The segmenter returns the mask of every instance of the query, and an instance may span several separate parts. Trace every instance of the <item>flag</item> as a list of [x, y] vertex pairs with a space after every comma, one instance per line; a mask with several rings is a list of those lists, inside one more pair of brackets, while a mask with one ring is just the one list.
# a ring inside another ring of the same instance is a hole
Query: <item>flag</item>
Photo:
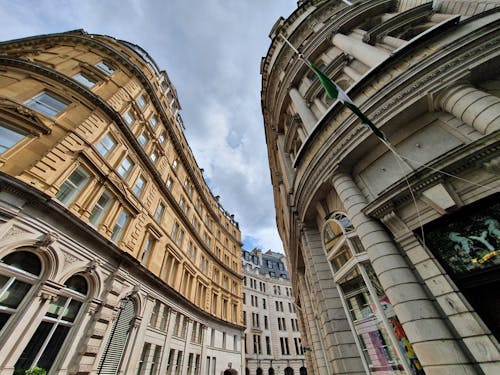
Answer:
[[346, 93], [331, 79], [327, 75], [321, 71], [319, 67], [310, 62], [305, 60], [307, 65], [312, 69], [320, 81], [328, 96], [332, 99], [338, 99], [348, 108], [360, 119], [363, 124], [370, 128], [373, 133], [379, 138], [383, 140], [387, 140], [385, 136], [368, 118], [352, 101]]

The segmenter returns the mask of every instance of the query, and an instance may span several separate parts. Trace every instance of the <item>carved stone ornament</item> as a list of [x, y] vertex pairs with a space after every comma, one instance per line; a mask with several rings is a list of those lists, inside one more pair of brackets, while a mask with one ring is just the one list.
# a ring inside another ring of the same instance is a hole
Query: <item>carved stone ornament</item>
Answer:
[[18, 235], [20, 235], [26, 233], [26, 231], [16, 226], [12, 226], [5, 235], [4, 237], [12, 237]]
[[72, 255], [73, 254], [64, 253], [65, 263], [69, 263], [67, 264], [73, 263], [80, 260], [80, 259]]
[[35, 246], [38, 247], [45, 247], [45, 248], [51, 245], [56, 242], [59, 238], [59, 236], [54, 232], [48, 232], [39, 240], [35, 243]]

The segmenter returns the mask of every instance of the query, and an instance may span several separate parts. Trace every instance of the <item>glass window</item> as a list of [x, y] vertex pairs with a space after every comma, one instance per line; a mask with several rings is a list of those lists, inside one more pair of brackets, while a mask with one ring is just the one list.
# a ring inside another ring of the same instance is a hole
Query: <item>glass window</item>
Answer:
[[171, 189], [173, 182], [171, 178], [168, 178], [166, 181], [166, 187], [169, 191]]
[[150, 125], [154, 128], [158, 125], [158, 120], [156, 115], [153, 115], [149, 120]]
[[130, 216], [128, 212], [124, 209], [120, 212], [120, 214], [118, 218], [112, 231], [112, 233], [111, 237], [112, 241], [116, 242], [121, 239], [124, 230], [130, 219]]
[[165, 208], [164, 204], [160, 202], [158, 205], [158, 206], [155, 213], [154, 219], [156, 222], [160, 222], [162, 218]]
[[135, 122], [135, 118], [134, 116], [131, 112], [130, 110], [126, 112], [125, 112], [123, 116], [124, 119], [128, 126], [133, 126], [131, 125]]
[[51, 302], [45, 316], [27, 345], [16, 362], [14, 373], [21, 373], [35, 366], [38, 366], [48, 371], [54, 362], [67, 336], [77, 317], [84, 300], [85, 300], [88, 289], [87, 283], [84, 277], [80, 275], [76, 275], [68, 279], [56, 300]]
[[26, 133], [16, 128], [11, 126], [4, 123], [0, 123], [0, 155], [12, 147], [24, 138], [26, 137]]
[[84, 73], [80, 72], [73, 76], [73, 79], [80, 83], [88, 88], [92, 88], [96, 83], [97, 81], [91, 78], [91, 77]]
[[139, 144], [144, 147], [148, 142], [149, 141], [149, 137], [144, 133], [140, 133], [142, 134], [138, 137]]
[[150, 156], [151, 161], [154, 163], [157, 161], [158, 157], [158, 155], [156, 151], [153, 151]]
[[78, 167], [68, 178], [61, 186], [58, 193], [57, 192], [56, 197], [62, 204], [69, 205], [73, 201], [89, 180], [90, 176], [82, 167]]
[[49, 117], [53, 117], [57, 115], [64, 110], [68, 106], [68, 102], [67, 102], [54, 94], [45, 91], [30, 99], [24, 103], [25, 105]]
[[[18, 251], [9, 254], [0, 260], [0, 330], [5, 326], [10, 317], [16, 313], [24, 298], [28, 293], [38, 277], [40, 276], [42, 268], [40, 260], [35, 254], [27, 251]], [[8, 269], [8, 276], [1, 272]]]
[[162, 133], [159, 137], [158, 139], [160, 144], [164, 145], [162, 144], [164, 144], [166, 139], [164, 134]]
[[144, 96], [142, 95], [140, 95], [136, 100], [137, 105], [142, 109], [146, 106], [146, 100]]
[[102, 61], [96, 64], [97, 69], [98, 68], [102, 71], [108, 75], [109, 75], [113, 74], [116, 70], [112, 65], [104, 61]]
[[141, 176], [139, 176], [133, 188], [133, 193], [138, 197], [140, 196], [143, 190], [145, 185], [145, 181], [143, 177]]
[[133, 166], [133, 162], [132, 161], [129, 157], [125, 157], [122, 161], [117, 170], [117, 173], [121, 176], [119, 177], [125, 178], [127, 177], [130, 171]]
[[141, 258], [141, 263], [145, 263], [148, 261], [151, 250], [154, 248], [154, 239], [150, 236], [152, 235], [147, 235], [147, 237], [144, 243], [143, 248], [143, 252]]
[[105, 157], [114, 149], [116, 145], [116, 141], [115, 140], [110, 134], [106, 134], [96, 147], [97, 150], [101, 156]]
[[110, 192], [106, 190], [101, 196], [94, 207], [89, 218], [89, 222], [95, 226], [99, 225], [110, 207], [113, 201], [113, 197]]

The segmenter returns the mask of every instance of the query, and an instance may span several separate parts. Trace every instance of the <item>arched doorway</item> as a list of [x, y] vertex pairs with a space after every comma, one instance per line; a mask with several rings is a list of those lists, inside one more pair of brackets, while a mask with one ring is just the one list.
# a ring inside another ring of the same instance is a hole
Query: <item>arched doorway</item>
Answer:
[[238, 375], [238, 373], [235, 369], [229, 368], [224, 371], [223, 375]]
[[275, 373], [274, 369], [271, 367], [270, 367], [268, 371], [268, 375], [274, 375]]
[[291, 367], [287, 367], [286, 369], [285, 367], [284, 374], [287, 375], [294, 375], [294, 372], [292, 368]]
[[257, 368], [256, 374], [259, 375], [263, 375], [263, 372], [262, 368], [258, 367], [260, 368]]
[[247, 368], [245, 368], [245, 375], [250, 375], [250, 370]]
[[305, 367], [301, 367], [299, 370], [299, 374], [302, 375], [307, 375], [307, 371]]

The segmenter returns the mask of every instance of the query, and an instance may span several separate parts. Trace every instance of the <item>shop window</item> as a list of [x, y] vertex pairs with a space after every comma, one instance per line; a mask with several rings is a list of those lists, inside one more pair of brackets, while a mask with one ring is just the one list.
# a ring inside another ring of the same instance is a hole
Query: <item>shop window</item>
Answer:
[[25, 102], [25, 105], [49, 117], [55, 117], [60, 113], [67, 108], [68, 102], [53, 94], [45, 91], [32, 98]]
[[46, 313], [38, 327], [20, 356], [15, 365], [14, 373], [20, 373], [33, 367], [38, 366], [48, 371], [50, 370], [73, 325], [74, 325], [88, 292], [88, 285], [86, 279], [80, 275], [74, 275], [65, 282], [64, 287], [59, 293], [56, 299], [50, 302]]

